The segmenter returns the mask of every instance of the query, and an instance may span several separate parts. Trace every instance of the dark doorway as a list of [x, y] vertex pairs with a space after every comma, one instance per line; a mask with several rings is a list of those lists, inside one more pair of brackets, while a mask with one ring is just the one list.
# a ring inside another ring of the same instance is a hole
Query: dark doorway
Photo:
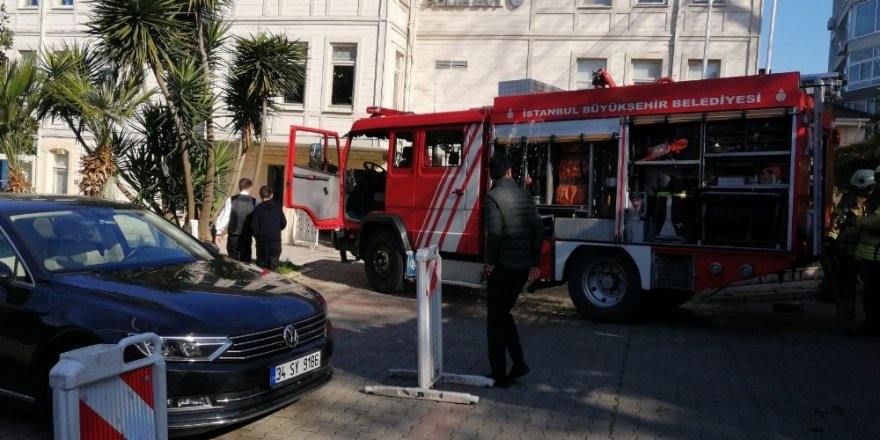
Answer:
[[267, 172], [267, 185], [271, 187], [273, 191], [273, 200], [283, 204], [285, 167], [284, 165], [269, 165]]

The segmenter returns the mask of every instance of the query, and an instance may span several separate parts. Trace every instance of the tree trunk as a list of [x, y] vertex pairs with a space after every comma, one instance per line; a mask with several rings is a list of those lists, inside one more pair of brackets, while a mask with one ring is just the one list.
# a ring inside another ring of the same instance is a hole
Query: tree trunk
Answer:
[[132, 204], [141, 205], [140, 201], [125, 187], [123, 181], [117, 177], [113, 180], [118, 190], [126, 197], [128, 201]]
[[255, 188], [258, 188], [262, 186], [257, 184], [256, 180], [259, 175], [260, 170], [262, 165], [262, 161], [265, 149], [266, 143], [266, 135], [267, 131], [266, 127], [268, 107], [266, 98], [262, 100], [261, 122], [260, 149], [258, 155], [254, 178]]
[[[198, 236], [201, 241], [212, 241], [210, 226], [213, 216], [214, 189], [216, 176], [216, 148], [212, 114], [206, 120], [206, 140], [208, 145], [206, 163], [206, 173], [205, 186], [202, 195], [202, 203], [199, 218]], [[212, 79], [212, 73], [205, 45], [203, 31], [202, 16], [197, 10], [195, 18], [198, 32], [197, 39], [203, 70], [203, 79], [205, 87], [209, 93], [213, 94]]]
[[189, 229], [189, 222], [195, 214], [195, 200], [192, 176], [191, 164], [189, 158], [189, 147], [183, 127], [183, 124], [177, 109], [172, 100], [171, 95], [163, 76], [159, 73], [158, 66], [151, 64], [151, 69], [166, 100], [166, 104], [171, 112], [178, 138], [179, 145], [181, 148], [181, 155], [184, 178], [184, 183], [186, 195], [185, 230]]
[[241, 172], [248, 153], [250, 149], [250, 144], [253, 137], [253, 130], [251, 125], [247, 124], [244, 129], [239, 147], [239, 152], [232, 181], [230, 184], [230, 190], [229, 194], [234, 194], [238, 192], [238, 182], [241, 177]]

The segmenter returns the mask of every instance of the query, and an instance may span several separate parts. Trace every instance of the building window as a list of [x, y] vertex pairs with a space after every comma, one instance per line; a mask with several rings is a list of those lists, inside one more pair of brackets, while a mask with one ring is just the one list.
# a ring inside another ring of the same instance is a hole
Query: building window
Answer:
[[445, 70], [449, 69], [454, 70], [467, 70], [468, 66], [468, 61], [464, 60], [435, 60], [435, 70]]
[[357, 55], [357, 46], [350, 44], [332, 46], [332, 82], [331, 105], [344, 106], [352, 106], [355, 80], [355, 66]]
[[74, 4], [74, 0], [60, 0], [60, 6], [73, 6]]
[[632, 82], [635, 84], [653, 83], [661, 77], [662, 64], [662, 60], [638, 59], [634, 59], [632, 62]]
[[22, 0], [20, 4], [20, 7], [24, 8], [37, 7], [39, 6], [39, 0]]
[[[695, 4], [702, 5], [708, 5], [709, 1], [710, 0], [693, 0], [694, 5]], [[713, 0], [713, 6], [725, 3], [725, 0]]]
[[849, 57], [847, 71], [847, 90], [858, 89], [880, 84], [880, 47], [874, 47], [850, 52]]
[[577, 63], [576, 82], [575, 86], [577, 90], [590, 89], [594, 88], [593, 83], [593, 73], [606, 68], [607, 59], [578, 58]]
[[393, 104], [395, 109], [403, 109], [404, 105], [404, 87], [405, 65], [405, 58], [403, 54], [399, 52], [396, 52], [395, 65], [393, 83]]
[[637, 0], [637, 5], [665, 5], [667, 4], [667, 0]]
[[[306, 61], [304, 61], [300, 67], [302, 70], [302, 81], [297, 86], [295, 90], [283, 97], [285, 104], [295, 104], [304, 105], [305, 88], [306, 82]], [[304, 54], [308, 54], [308, 45], [305, 43], [298, 43], [302, 48]]]
[[[688, 62], [688, 67], [687, 80], [694, 80], [703, 79], [702, 73], [703, 71], [703, 59], [690, 59]], [[713, 60], [709, 59], [707, 63], [707, 78], [720, 78], [720, 60]]]
[[69, 154], [65, 151], [61, 150], [53, 153], [53, 192], [57, 194], [67, 194], [68, 190], [69, 162]]
[[580, 0], [580, 7], [610, 7], [612, 4], [612, 0]]
[[860, 37], [877, 31], [878, 29], [877, 23], [878, 5], [878, 0], [869, 0], [855, 6], [855, 14], [851, 17], [854, 21], [853, 32], [854, 37]]

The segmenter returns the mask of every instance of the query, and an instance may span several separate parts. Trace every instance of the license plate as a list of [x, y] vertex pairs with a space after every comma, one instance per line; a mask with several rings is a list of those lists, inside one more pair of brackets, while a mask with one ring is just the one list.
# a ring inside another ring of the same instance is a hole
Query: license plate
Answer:
[[285, 363], [270, 368], [270, 385], [273, 386], [282, 382], [289, 380], [313, 370], [319, 368], [321, 364], [321, 352], [318, 351]]

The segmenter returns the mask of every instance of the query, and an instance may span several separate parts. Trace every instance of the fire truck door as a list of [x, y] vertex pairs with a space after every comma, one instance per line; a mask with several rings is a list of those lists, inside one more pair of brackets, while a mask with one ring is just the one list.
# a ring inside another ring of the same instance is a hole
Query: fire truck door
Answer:
[[[340, 178], [339, 138], [337, 133], [318, 129], [291, 125], [286, 172], [286, 190], [285, 204], [288, 208], [301, 209], [307, 213], [317, 229], [330, 230], [341, 228], [343, 223], [342, 196], [343, 189]], [[300, 139], [301, 145], [297, 144], [297, 133], [301, 133]]]
[[480, 152], [483, 136], [482, 123], [463, 126], [447, 127], [421, 131], [418, 137], [416, 161], [418, 161], [414, 206], [415, 243], [419, 248], [434, 244], [442, 251], [464, 254], [478, 254], [480, 245], [480, 195], [479, 190], [481, 162]]

